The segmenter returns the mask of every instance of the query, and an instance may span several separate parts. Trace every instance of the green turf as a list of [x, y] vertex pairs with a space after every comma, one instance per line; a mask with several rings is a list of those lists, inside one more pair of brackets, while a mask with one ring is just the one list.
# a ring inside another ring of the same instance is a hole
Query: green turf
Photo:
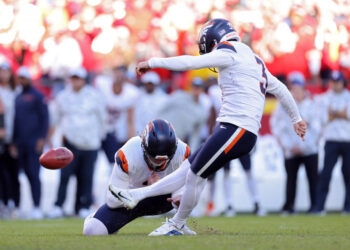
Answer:
[[191, 228], [198, 232], [198, 236], [162, 237], [147, 237], [148, 233], [160, 225], [164, 219], [139, 219], [129, 224], [116, 235], [99, 237], [85, 237], [81, 234], [84, 221], [77, 219], [31, 221], [0, 221], [0, 249], [121, 249], [198, 249], [202, 250], [207, 249], [322, 249], [350, 249], [350, 216], [328, 215], [324, 217], [306, 216], [299, 215], [290, 217], [269, 216], [265, 217], [239, 216], [232, 218], [219, 217], [213, 218], [190, 219], [188, 223]]

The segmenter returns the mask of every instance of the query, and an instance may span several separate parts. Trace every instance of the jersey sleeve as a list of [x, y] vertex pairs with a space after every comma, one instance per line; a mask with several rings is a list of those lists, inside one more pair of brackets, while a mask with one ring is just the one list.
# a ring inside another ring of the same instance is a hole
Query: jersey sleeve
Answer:
[[294, 99], [289, 91], [283, 83], [281, 82], [275, 77], [267, 70], [267, 80], [268, 78], [267, 92], [271, 93], [272, 94], [279, 100], [281, 104], [288, 114], [293, 124], [298, 122], [302, 120], [299, 111], [295, 102]]
[[186, 151], [185, 151], [183, 160], [189, 159], [187, 158], [189, 157], [191, 153], [190, 149], [188, 145], [186, 145]]
[[213, 67], [221, 68], [226, 67], [232, 64], [233, 60], [231, 55], [223, 50], [216, 50], [206, 54], [198, 56], [191, 56], [187, 55], [165, 58], [152, 58], [147, 62], [151, 68], [164, 68], [169, 70], [178, 71], [184, 71], [192, 69], [212, 68]]
[[[112, 173], [109, 180], [109, 185], [111, 184], [117, 187], [127, 189], [129, 188], [129, 175], [124, 172], [117, 163], [115, 163], [113, 169]], [[107, 189], [106, 202], [109, 208], [115, 208], [122, 207], [122, 203], [108, 190]]]

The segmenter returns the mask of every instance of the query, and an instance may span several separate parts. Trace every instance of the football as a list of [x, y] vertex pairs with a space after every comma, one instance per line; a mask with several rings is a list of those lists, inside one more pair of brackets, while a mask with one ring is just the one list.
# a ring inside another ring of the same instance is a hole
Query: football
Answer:
[[41, 155], [39, 159], [40, 164], [44, 167], [48, 169], [59, 169], [64, 167], [71, 163], [74, 157], [73, 153], [68, 149], [64, 147], [60, 147], [55, 149], [51, 149]]

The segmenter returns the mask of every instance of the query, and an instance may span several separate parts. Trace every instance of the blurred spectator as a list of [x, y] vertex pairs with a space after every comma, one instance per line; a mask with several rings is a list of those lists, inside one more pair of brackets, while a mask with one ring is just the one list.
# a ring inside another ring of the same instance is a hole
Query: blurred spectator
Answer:
[[5, 178], [2, 180], [0, 185], [4, 185], [5, 196], [6, 198], [5, 203], [7, 206], [7, 216], [16, 217], [18, 212], [17, 209], [19, 205], [19, 189], [18, 170], [18, 166], [16, 158], [11, 154], [9, 149], [11, 144], [13, 143], [12, 139], [14, 122], [16, 89], [14, 76], [12, 72], [10, 64], [5, 61], [0, 64], [0, 98], [3, 106], [4, 112], [4, 123], [5, 131], [4, 146], [3, 151], [0, 157], [0, 167], [2, 168]]
[[304, 164], [308, 180], [309, 188], [310, 206], [307, 212], [311, 212], [315, 210], [316, 202], [316, 198], [318, 158], [318, 143], [321, 129], [316, 110], [316, 105], [308, 96], [308, 94], [305, 88], [305, 80], [303, 76], [300, 72], [293, 72], [288, 77], [291, 92], [297, 104], [302, 117], [308, 124], [308, 131], [304, 142], [296, 135], [290, 123], [289, 117], [286, 111], [279, 105], [271, 117], [270, 124], [273, 135], [275, 136], [283, 150], [285, 161], [285, 169], [287, 173], [285, 202], [281, 211], [286, 214], [294, 214], [294, 210], [298, 172], [300, 166]]
[[48, 132], [49, 122], [47, 103], [43, 95], [36, 89], [32, 85], [30, 71], [25, 67], [20, 67], [17, 72], [17, 76], [18, 82], [22, 88], [21, 93], [16, 97], [15, 104], [15, 113], [13, 139], [14, 146], [12, 150], [18, 154], [18, 162], [20, 167], [23, 168], [30, 182], [33, 200], [34, 204], [34, 208], [31, 215], [33, 219], [41, 219], [43, 216], [40, 207], [41, 185], [39, 175], [40, 166], [39, 163], [39, 157], [42, 152]]
[[38, 1], [34, 3], [19, 1], [0, 1], [0, 53], [4, 54], [15, 70], [22, 65], [28, 66], [35, 80], [42, 74], [49, 75], [50, 82], [67, 73], [68, 65], [76, 67], [83, 65], [91, 76], [100, 69], [99, 61], [108, 67], [119, 61], [130, 63], [153, 56], [169, 56], [183, 53], [190, 54], [197, 54], [197, 45], [192, 41], [198, 27], [208, 18], [225, 17], [234, 23], [244, 42], [252, 46], [257, 53], [263, 58], [271, 72], [276, 75], [286, 75], [293, 71], [301, 71], [307, 79], [318, 79], [321, 68], [321, 77], [325, 77], [324, 72], [345, 67], [343, 61], [349, 50], [349, 13], [347, 1], [318, 1], [314, 0], [302, 1], [286, 0], [282, 2], [273, 0], [259, 1], [235, 1], [234, 3], [209, 1], [199, 2], [194, 0], [180, 1], [161, 0], [150, 3], [146, 1]]
[[[177, 136], [182, 140], [187, 141], [189, 137], [201, 131], [207, 120], [208, 115], [204, 107], [199, 103], [195, 99], [191, 94], [183, 90], [179, 89], [171, 94], [166, 101], [159, 111], [159, 117], [167, 120], [173, 125]], [[200, 137], [200, 134], [196, 135]]]
[[119, 149], [127, 140], [135, 135], [134, 110], [139, 94], [139, 90], [127, 81], [126, 72], [127, 74], [127, 67], [123, 65], [113, 68], [113, 78], [103, 76], [96, 78], [96, 87], [103, 93], [103, 97], [106, 102], [107, 112], [107, 121], [106, 130], [107, 134], [102, 143], [102, 147], [105, 152], [110, 163], [113, 164], [115, 151]]
[[206, 115], [207, 115], [206, 122], [202, 124], [200, 128], [190, 134], [188, 142], [193, 152], [197, 150], [203, 141], [207, 139], [211, 130], [212, 130], [215, 123], [216, 116], [214, 107], [211, 99], [204, 91], [204, 82], [200, 77], [196, 77], [192, 80], [191, 87], [191, 93], [193, 98], [195, 102], [201, 105]]
[[[0, 219], [2, 218], [6, 218], [5, 215], [5, 211], [7, 204], [8, 200], [7, 193], [8, 186], [7, 188], [5, 184], [6, 180], [5, 171], [5, 166], [2, 164], [0, 164]], [[2, 157], [4, 150], [5, 133], [4, 114], [4, 109], [1, 98], [0, 99], [0, 157]]]
[[164, 104], [166, 100], [167, 96], [162, 89], [159, 88], [160, 80], [159, 76], [156, 72], [150, 71], [152, 72], [148, 72], [141, 77], [142, 89], [141, 91], [135, 107], [135, 127], [137, 134], [141, 135], [143, 129], [147, 124], [150, 121], [157, 118], [159, 110]]
[[[65, 201], [68, 181], [71, 176], [75, 175], [77, 179], [77, 188], [75, 206], [75, 211], [80, 217], [85, 218], [89, 213], [89, 209], [92, 203], [92, 187], [94, 167], [97, 157], [98, 148], [100, 148], [105, 120], [105, 106], [103, 97], [91, 86], [86, 84], [87, 71], [84, 68], [81, 67], [71, 70], [69, 82], [71, 83], [61, 92], [57, 96], [53, 102], [52, 113], [52, 125], [61, 129], [63, 136], [63, 145], [72, 151], [74, 158], [70, 164], [61, 170], [60, 182], [59, 187], [58, 194], [54, 209], [50, 212], [49, 217], [54, 218], [62, 217], [63, 213], [62, 206]], [[52, 135], [54, 127], [52, 128], [51, 133]]]
[[46, 48], [44, 53], [40, 56], [40, 64], [42, 69], [44, 73], [48, 75], [50, 80], [52, 81], [50, 84], [53, 89], [53, 96], [55, 96], [58, 92], [64, 88], [64, 77], [69, 75], [69, 71], [73, 68], [77, 68], [82, 65], [82, 54], [77, 41], [68, 34], [64, 33], [59, 33], [54, 37], [50, 37], [44, 40], [44, 45]]
[[339, 71], [333, 71], [330, 75], [329, 86], [330, 84], [330, 90], [320, 97], [320, 105], [324, 129], [325, 147], [325, 152], [323, 168], [320, 174], [318, 187], [317, 206], [317, 212], [321, 213], [325, 213], [324, 208], [325, 203], [329, 188], [330, 179], [332, 175], [332, 171], [340, 155], [342, 159], [342, 170], [345, 187], [345, 198], [343, 208], [343, 213], [350, 213], [350, 133], [350, 93], [345, 87], [346, 82], [342, 75]]
[[[215, 181], [215, 174], [208, 178], [209, 192], [209, 199], [206, 211], [206, 215], [213, 216], [219, 215], [221, 213], [228, 217], [233, 217], [236, 213], [234, 208], [233, 197], [233, 186], [232, 179], [230, 174], [231, 162], [224, 165], [223, 170], [224, 168], [224, 194], [226, 203], [225, 206], [225, 210], [221, 212], [219, 211], [215, 211], [214, 198], [217, 183]], [[253, 213], [259, 216], [266, 216], [266, 211], [262, 208], [259, 195], [258, 193], [257, 182], [252, 172], [251, 154], [247, 154], [239, 158], [240, 163], [245, 173], [247, 182], [247, 188], [251, 197], [253, 204]]]

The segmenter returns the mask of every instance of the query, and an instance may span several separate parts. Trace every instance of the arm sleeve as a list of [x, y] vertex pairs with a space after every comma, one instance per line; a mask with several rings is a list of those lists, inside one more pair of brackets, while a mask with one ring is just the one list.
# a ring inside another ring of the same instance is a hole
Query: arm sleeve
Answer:
[[18, 138], [17, 139], [18, 135], [18, 111], [16, 103], [17, 103], [17, 100], [18, 96], [15, 100], [14, 115], [13, 128], [13, 132], [11, 140], [14, 143], [16, 143]]
[[100, 137], [101, 139], [105, 138], [106, 132], [107, 117], [107, 113], [106, 102], [102, 95], [98, 90], [97, 92], [97, 98], [96, 104], [97, 102], [97, 108], [96, 112], [100, 126]]
[[267, 91], [268, 92], [272, 94], [279, 100], [281, 104], [288, 114], [293, 124], [298, 122], [302, 120], [299, 111], [295, 102], [291, 94], [283, 83], [281, 82], [269, 72], [267, 71], [268, 82]]
[[48, 134], [49, 124], [49, 117], [48, 106], [47, 104], [44, 96], [39, 96], [38, 101], [38, 112], [41, 123], [40, 132], [39, 134], [40, 138], [46, 138]]
[[348, 99], [348, 103], [347, 101], [348, 104], [346, 108], [347, 108], [347, 120], [350, 120], [350, 96]]
[[[117, 187], [121, 188], [128, 189], [129, 185], [129, 176], [127, 173], [123, 172], [120, 166], [116, 163], [115, 162], [111, 176], [109, 180], [109, 184], [111, 184]], [[108, 189], [107, 194], [107, 203], [108, 207], [113, 208], [121, 207], [123, 205], [122, 204]]]
[[233, 63], [233, 57], [227, 52], [220, 50], [215, 50], [211, 52], [203, 55], [197, 56], [191, 56], [187, 55], [165, 58], [152, 58], [147, 62], [151, 68], [164, 68], [169, 70], [178, 71], [184, 71], [192, 69], [210, 68], [215, 67], [219, 68], [226, 67]]

